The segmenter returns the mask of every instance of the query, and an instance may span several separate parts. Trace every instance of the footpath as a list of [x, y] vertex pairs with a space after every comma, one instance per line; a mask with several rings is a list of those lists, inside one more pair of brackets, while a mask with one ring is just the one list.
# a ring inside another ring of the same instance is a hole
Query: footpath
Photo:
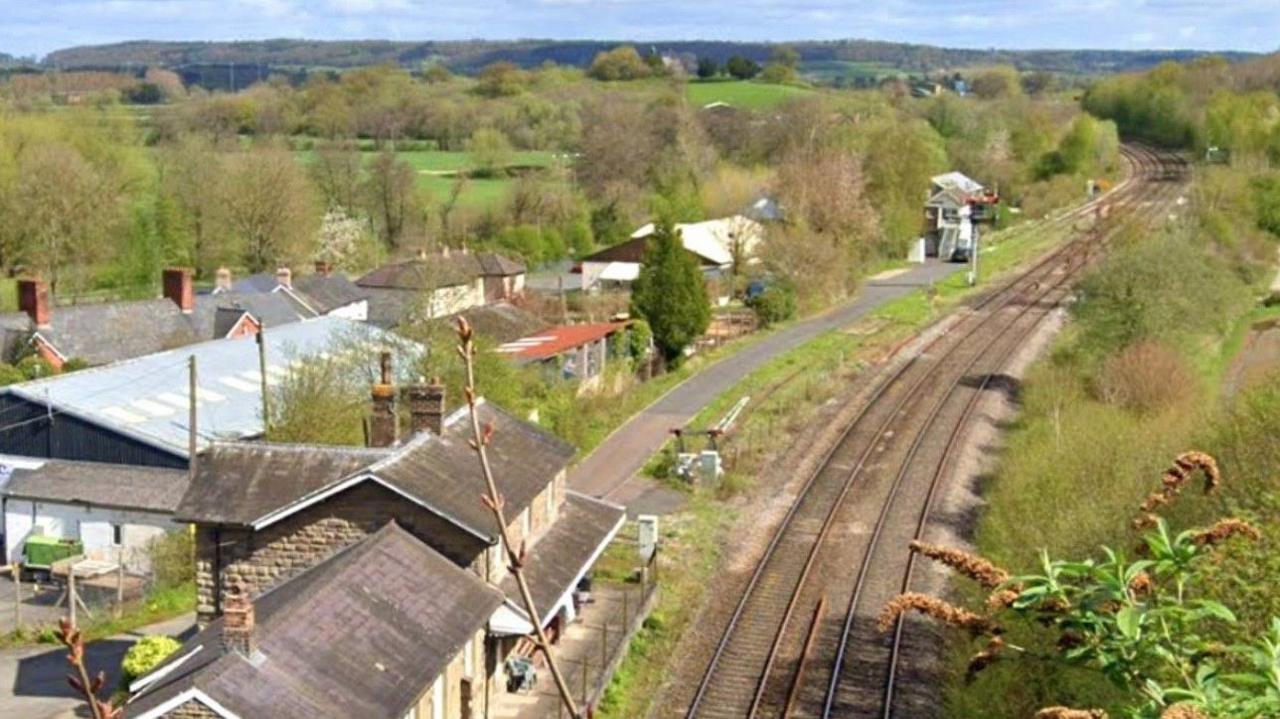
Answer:
[[591, 453], [570, 470], [568, 480], [572, 489], [627, 506], [631, 513], [666, 513], [681, 505], [680, 494], [637, 476], [641, 469], [668, 438], [670, 429], [682, 426], [694, 418], [700, 410], [752, 372], [777, 357], [831, 330], [850, 326], [886, 303], [966, 269], [966, 265], [932, 261], [893, 276], [867, 282], [852, 301], [817, 316], [794, 323], [756, 343], [701, 370], [624, 423]]

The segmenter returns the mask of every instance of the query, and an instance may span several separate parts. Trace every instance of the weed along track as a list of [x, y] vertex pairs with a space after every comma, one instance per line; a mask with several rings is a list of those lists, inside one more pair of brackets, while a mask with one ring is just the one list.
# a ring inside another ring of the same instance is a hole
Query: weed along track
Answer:
[[910, 632], [902, 626], [884, 636], [875, 627], [875, 616], [887, 600], [911, 584], [913, 565], [906, 544], [924, 531], [932, 505], [980, 396], [1003, 387], [1000, 372], [1010, 356], [1069, 294], [1072, 282], [1121, 227], [1163, 215], [1179, 189], [1182, 161], [1138, 146], [1125, 146], [1124, 154], [1132, 169], [1131, 177], [1106, 197], [1057, 218], [1050, 224], [1073, 223], [1108, 205], [1113, 219], [1108, 228], [1074, 239], [974, 303], [949, 331], [941, 334], [885, 376], [801, 491], [776, 529], [723, 632], [687, 712], [688, 717], [848, 716], [853, 717], [915, 716], [911, 710], [894, 711], [900, 695], [893, 690], [911, 678], [899, 664], [900, 648], [910, 643]]

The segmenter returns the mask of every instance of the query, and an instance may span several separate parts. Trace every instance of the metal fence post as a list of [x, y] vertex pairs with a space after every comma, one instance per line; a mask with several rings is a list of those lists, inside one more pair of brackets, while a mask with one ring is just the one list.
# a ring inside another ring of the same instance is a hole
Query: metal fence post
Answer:
[[14, 583], [14, 602], [15, 632], [20, 632], [22, 628], [21, 607], [22, 596], [21, 565], [15, 561], [11, 566]]

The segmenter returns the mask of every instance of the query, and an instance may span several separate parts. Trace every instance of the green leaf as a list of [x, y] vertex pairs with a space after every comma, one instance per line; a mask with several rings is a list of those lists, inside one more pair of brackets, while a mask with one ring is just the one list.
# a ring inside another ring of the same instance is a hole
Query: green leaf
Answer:
[[1142, 615], [1140, 611], [1133, 607], [1123, 607], [1117, 614], [1116, 619], [1117, 627], [1126, 638], [1135, 639], [1139, 636], [1142, 620]]

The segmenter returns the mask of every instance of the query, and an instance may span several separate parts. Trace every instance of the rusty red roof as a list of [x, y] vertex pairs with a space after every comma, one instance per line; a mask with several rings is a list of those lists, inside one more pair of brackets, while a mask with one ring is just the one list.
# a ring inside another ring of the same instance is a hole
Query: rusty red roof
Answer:
[[606, 322], [555, 326], [529, 336], [499, 346], [497, 351], [524, 360], [542, 360], [558, 355], [566, 351], [606, 337], [626, 327], [626, 322]]

